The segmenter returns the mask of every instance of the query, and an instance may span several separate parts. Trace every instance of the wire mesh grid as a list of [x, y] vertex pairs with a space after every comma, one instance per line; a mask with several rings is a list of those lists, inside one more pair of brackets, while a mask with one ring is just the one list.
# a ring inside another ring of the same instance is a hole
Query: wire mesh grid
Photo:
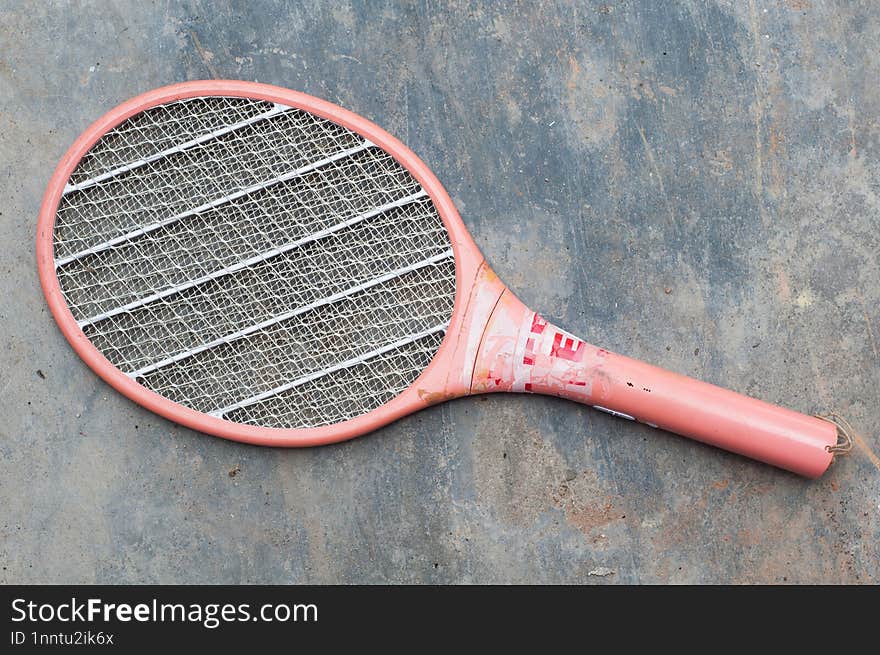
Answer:
[[54, 242], [57, 278], [70, 308], [88, 338], [110, 362], [148, 388], [188, 407], [239, 422], [272, 427], [316, 427], [349, 419], [380, 406], [411, 385], [436, 353], [452, 312], [455, 289], [455, 268], [448, 236], [434, 206], [415, 179], [396, 160], [355, 133], [306, 112], [252, 100], [206, 97], [162, 105], [133, 116], [99, 140], [77, 167], [57, 210]]
[[233, 195], [244, 194], [251, 189], [356, 147], [364, 147], [364, 139], [339, 126], [301, 111], [293, 110], [259, 122], [249, 124], [192, 148], [171, 154], [83, 189], [63, 195], [56, 214], [55, 237], [56, 257], [60, 259], [135, 231], [181, 220]]
[[188, 140], [271, 111], [273, 103], [248, 98], [213, 97], [194, 99], [160, 105], [139, 114], [135, 120], [127, 121], [102, 137], [81, 160], [69, 180], [69, 184], [77, 184], [143, 158], [149, 157]]
[[380, 355], [370, 361], [346, 369], [338, 374], [318, 378], [254, 404], [227, 412], [226, 419], [239, 423], [279, 427], [287, 425], [290, 420], [289, 408], [292, 401], [299, 407], [292, 427], [309, 427], [334, 423], [342, 419], [332, 409], [341, 395], [350, 399], [347, 404], [348, 414], [343, 418], [353, 418], [393, 399], [398, 393], [395, 389], [404, 389], [411, 384], [411, 373], [413, 369], [423, 370], [429, 364], [441, 342], [442, 334], [432, 334], [419, 341], [404, 345], [392, 352]]

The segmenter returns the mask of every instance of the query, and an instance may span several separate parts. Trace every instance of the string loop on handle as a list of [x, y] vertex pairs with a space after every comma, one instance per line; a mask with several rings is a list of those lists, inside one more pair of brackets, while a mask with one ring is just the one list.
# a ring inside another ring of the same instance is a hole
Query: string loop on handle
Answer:
[[835, 412], [827, 412], [829, 413], [815, 415], [816, 417], [833, 423], [837, 428], [838, 442], [833, 446], [826, 446], [826, 450], [834, 455], [847, 453], [853, 448], [853, 439], [851, 435], [855, 434], [855, 430], [847, 420]]

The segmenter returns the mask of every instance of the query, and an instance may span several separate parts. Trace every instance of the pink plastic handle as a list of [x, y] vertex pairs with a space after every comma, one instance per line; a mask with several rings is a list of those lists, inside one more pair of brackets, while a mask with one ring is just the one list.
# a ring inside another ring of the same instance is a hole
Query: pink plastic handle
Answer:
[[554, 326], [526, 308], [510, 292], [505, 292], [495, 308], [483, 337], [472, 380], [471, 392], [516, 391], [539, 393], [569, 398], [625, 418], [660, 428], [810, 477], [818, 477], [828, 468], [833, 456], [832, 448], [837, 442], [837, 427], [829, 422], [764, 402], [593, 346]]
[[593, 377], [597, 380], [589, 403], [651, 425], [810, 477], [818, 477], [826, 470], [832, 459], [830, 448], [838, 441], [836, 427], [828, 422], [678, 374], [620, 355], [597, 349], [597, 357], [603, 361], [595, 363]]

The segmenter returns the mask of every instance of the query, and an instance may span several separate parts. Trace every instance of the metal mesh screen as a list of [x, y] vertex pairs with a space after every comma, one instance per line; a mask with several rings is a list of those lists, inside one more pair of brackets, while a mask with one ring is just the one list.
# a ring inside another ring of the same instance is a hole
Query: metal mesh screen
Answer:
[[415, 179], [392, 157], [357, 134], [307, 112], [257, 100], [205, 96], [155, 107], [129, 118], [98, 141], [73, 172], [57, 209], [54, 240], [57, 276], [68, 305], [86, 336], [113, 364], [147, 388], [188, 407], [233, 421], [269, 427], [315, 427], [344, 421], [379, 407], [411, 385], [435, 355], [453, 311], [455, 270], [449, 238], [434, 205]]

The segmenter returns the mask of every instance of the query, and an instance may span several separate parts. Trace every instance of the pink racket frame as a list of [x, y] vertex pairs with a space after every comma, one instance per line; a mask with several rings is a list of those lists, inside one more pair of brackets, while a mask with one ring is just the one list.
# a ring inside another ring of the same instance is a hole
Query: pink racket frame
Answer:
[[[313, 446], [345, 440], [370, 432], [399, 418], [445, 400], [480, 393], [502, 391], [543, 393], [568, 398], [606, 411], [724, 448], [814, 478], [827, 470], [837, 438], [837, 428], [829, 422], [759, 401], [592, 346], [552, 325], [524, 306], [491, 271], [466, 229], [449, 195], [426, 165], [401, 142], [371, 122], [340, 107], [302, 93], [263, 84], [216, 80], [181, 83], [147, 92], [115, 108], [90, 126], [67, 151], [51, 178], [43, 200], [38, 223], [37, 256], [40, 279], [48, 304], [65, 337], [84, 361], [109, 384], [129, 398], [164, 417], [191, 428], [223, 438], [266, 446]], [[154, 106], [186, 98], [214, 95], [257, 98], [302, 109], [352, 129], [388, 152], [410, 171], [431, 197], [450, 235], [456, 264], [456, 295], [449, 329], [433, 361], [409, 388], [386, 404], [370, 412], [338, 424], [308, 429], [278, 429], [239, 424], [215, 418], [171, 401], [143, 387], [111, 364], [92, 344], [78, 326], [62, 294], [54, 267], [53, 234], [55, 216], [64, 187], [79, 161], [99, 138], [132, 115]]]

